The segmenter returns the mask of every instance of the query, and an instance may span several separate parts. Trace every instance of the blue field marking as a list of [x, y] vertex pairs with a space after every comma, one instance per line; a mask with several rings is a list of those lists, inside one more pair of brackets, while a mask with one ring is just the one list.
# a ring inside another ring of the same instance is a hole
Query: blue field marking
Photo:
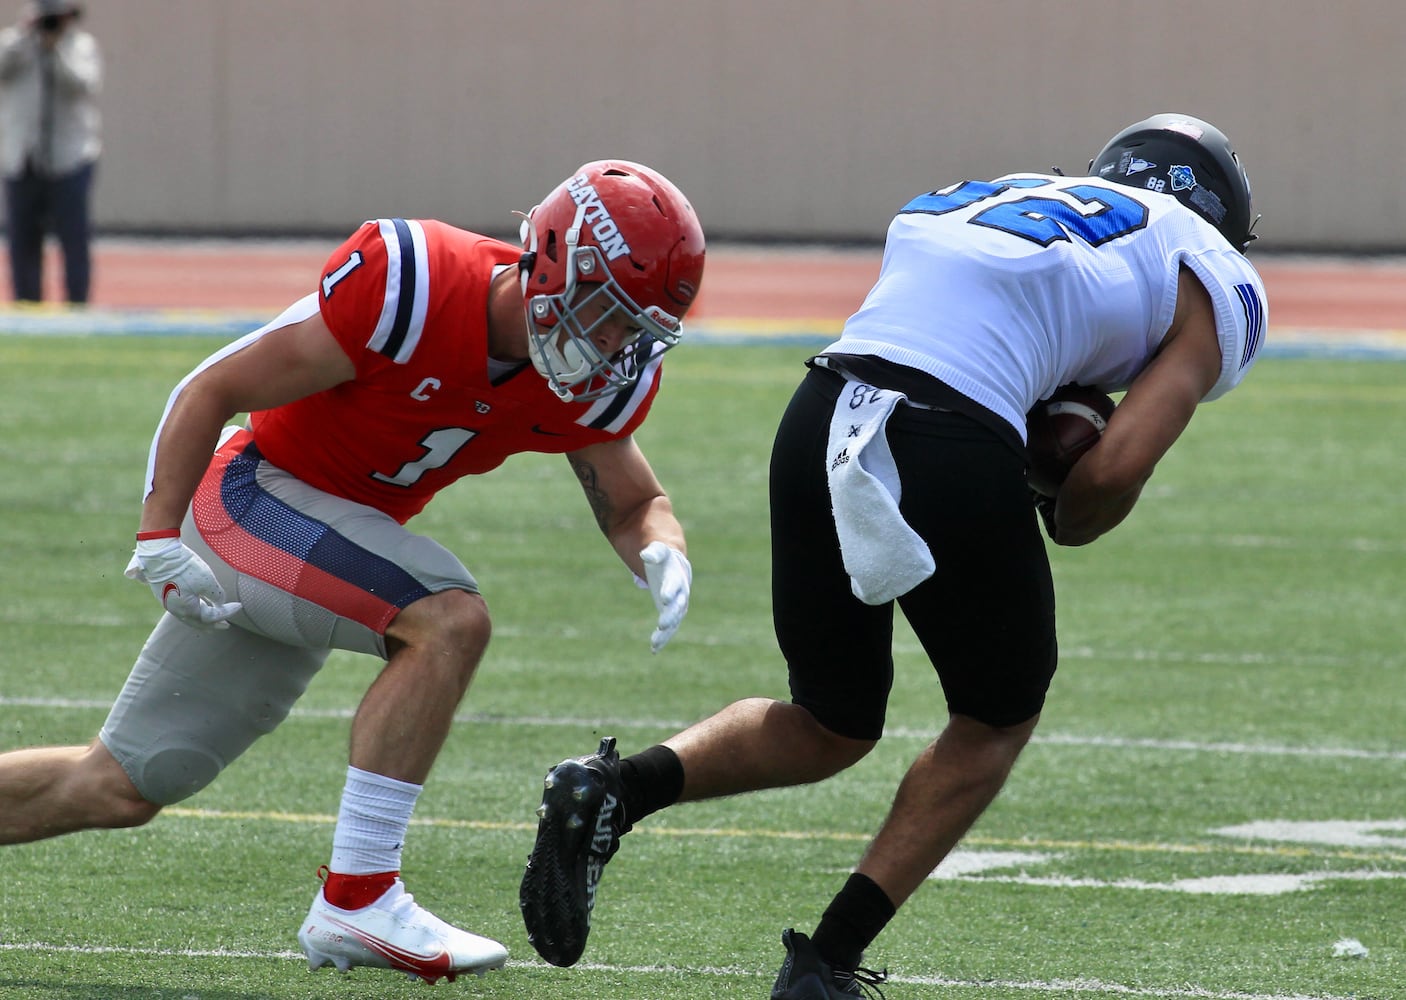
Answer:
[[1406, 330], [1327, 330], [1307, 328], [1289, 328], [1277, 329], [1272, 327], [1259, 354], [1269, 357], [1301, 357], [1343, 360], [1406, 360]]
[[90, 309], [41, 305], [0, 309], [0, 335], [53, 336], [163, 336], [214, 336], [232, 339], [259, 328], [276, 314], [253, 314], [222, 310], [126, 310], [95, 308]]
[[[131, 310], [42, 306], [0, 308], [0, 336], [206, 336], [231, 340], [260, 327], [276, 314], [223, 310]], [[1286, 327], [1271, 329], [1261, 354], [1268, 357], [1406, 361], [1406, 330], [1336, 330]], [[824, 347], [839, 337], [844, 321], [820, 317], [777, 320], [729, 317], [686, 323], [686, 342], [697, 344], [744, 345], [793, 345], [809, 348]]]

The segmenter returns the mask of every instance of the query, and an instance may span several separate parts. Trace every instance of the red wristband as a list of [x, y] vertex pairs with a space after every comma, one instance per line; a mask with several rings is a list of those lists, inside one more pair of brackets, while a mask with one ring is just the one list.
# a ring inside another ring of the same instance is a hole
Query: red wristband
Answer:
[[181, 533], [179, 529], [162, 529], [164, 530], [142, 531], [137, 532], [136, 537], [136, 541], [142, 541], [169, 538], [179, 538]]

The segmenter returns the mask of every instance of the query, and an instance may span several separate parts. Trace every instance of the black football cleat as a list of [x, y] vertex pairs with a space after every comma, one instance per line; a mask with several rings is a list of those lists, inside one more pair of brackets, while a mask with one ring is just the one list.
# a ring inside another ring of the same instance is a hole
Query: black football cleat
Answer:
[[857, 998], [873, 998], [883, 1000], [884, 995], [878, 986], [887, 980], [887, 973], [865, 969], [845, 970], [833, 969], [820, 956], [807, 935], [788, 929], [782, 932], [782, 943], [786, 950], [786, 956], [771, 992], [771, 1000], [853, 1000]]
[[577, 962], [584, 951], [603, 867], [618, 850], [620, 837], [629, 829], [621, 798], [620, 764], [614, 738], [604, 738], [596, 754], [564, 760], [546, 774], [536, 839], [521, 882], [519, 902], [529, 941], [544, 960], [565, 968]]

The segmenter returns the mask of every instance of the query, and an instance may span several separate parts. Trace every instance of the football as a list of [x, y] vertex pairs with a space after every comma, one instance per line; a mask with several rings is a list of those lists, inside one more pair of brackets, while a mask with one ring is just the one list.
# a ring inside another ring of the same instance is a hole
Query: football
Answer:
[[1116, 406], [1112, 398], [1095, 388], [1071, 383], [1057, 389], [1049, 398], [1039, 401], [1027, 415], [1028, 483], [1034, 491], [1048, 497], [1055, 497], [1072, 467], [1099, 439]]

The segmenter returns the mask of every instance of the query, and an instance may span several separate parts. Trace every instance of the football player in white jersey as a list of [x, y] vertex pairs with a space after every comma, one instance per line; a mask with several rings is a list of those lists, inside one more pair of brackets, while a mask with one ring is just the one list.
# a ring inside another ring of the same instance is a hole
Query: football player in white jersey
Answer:
[[745, 699], [662, 743], [622, 760], [608, 739], [596, 754], [565, 761], [549, 772], [537, 838], [522, 885], [521, 904], [533, 946], [549, 961], [568, 966], [582, 954], [600, 870], [633, 822], [676, 802], [819, 781], [863, 759], [881, 737], [892, 676], [892, 614], [896, 601], [933, 662], [951, 713], [944, 729], [910, 766], [882, 827], [811, 935], [784, 930], [785, 957], [772, 1000], [829, 1000], [861, 996], [876, 976], [859, 967], [861, 954], [996, 796], [1037, 723], [1056, 664], [1055, 603], [1048, 558], [1026, 480], [1025, 413], [1068, 382], [1125, 392], [1100, 441], [1075, 464], [1044, 521], [1061, 546], [1090, 543], [1125, 519], [1158, 463], [1201, 404], [1234, 388], [1253, 364], [1266, 328], [1265, 292], [1245, 254], [1254, 222], [1248, 178], [1225, 135], [1204, 120], [1163, 113], [1120, 131], [1091, 162], [1087, 177], [1029, 173], [956, 184], [913, 198], [889, 227], [880, 277], [837, 341], [815, 358], [781, 422], [773, 451], [771, 481], [774, 621], [793, 700]]

